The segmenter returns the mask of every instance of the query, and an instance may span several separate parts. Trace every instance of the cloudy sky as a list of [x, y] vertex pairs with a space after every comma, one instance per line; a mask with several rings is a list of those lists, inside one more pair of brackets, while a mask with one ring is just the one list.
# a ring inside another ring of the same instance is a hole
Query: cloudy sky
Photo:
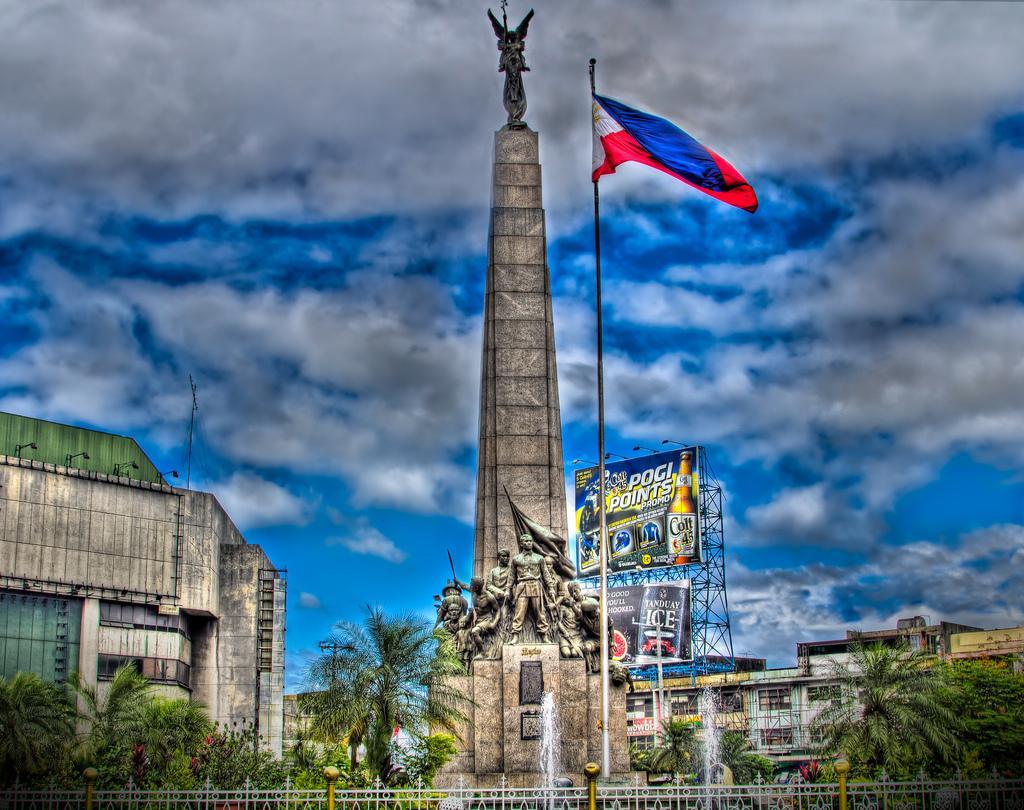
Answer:
[[[796, 640], [831, 637], [916, 614], [992, 627], [1024, 622], [1024, 68], [1024, 4], [976, 2], [538, 2], [528, 41], [528, 122], [540, 132], [567, 459], [595, 457], [588, 57], [595, 56], [601, 92], [672, 119], [731, 160], [758, 190], [762, 209], [751, 217], [641, 166], [627, 166], [604, 181], [608, 443], [618, 453], [671, 438], [705, 444], [726, 492], [727, 576], [736, 650], [791, 664]], [[447, 570], [446, 547], [467, 575], [471, 559], [479, 355], [492, 132], [504, 122], [495, 42], [482, 5], [448, 0], [340, 2], [0, 2], [0, 409], [134, 435], [162, 468], [183, 467], [193, 375], [201, 406], [192, 484], [214, 491], [246, 533], [289, 571], [289, 685], [298, 686], [305, 656], [338, 618], [358, 618], [367, 601], [398, 610], [427, 610]]]

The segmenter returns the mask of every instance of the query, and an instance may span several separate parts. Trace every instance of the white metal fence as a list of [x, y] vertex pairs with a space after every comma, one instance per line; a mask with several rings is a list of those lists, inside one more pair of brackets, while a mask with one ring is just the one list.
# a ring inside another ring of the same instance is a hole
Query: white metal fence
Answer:
[[[787, 784], [758, 784], [743, 786], [646, 786], [598, 786], [597, 810], [841, 810], [838, 784], [796, 782]], [[433, 789], [420, 786], [395, 790], [378, 786], [366, 789], [334, 791], [334, 810], [588, 810], [587, 787], [557, 788], [469, 788]], [[847, 786], [847, 810], [1024, 810], [1024, 780], [991, 779], [938, 781], [927, 779], [903, 782], [884, 780], [873, 782], [850, 782]], [[329, 810], [327, 790], [260, 790], [245, 788], [239, 790], [151, 791], [128, 788], [117, 791], [94, 791], [90, 810]], [[0, 793], [1, 810], [82, 810], [87, 807], [85, 790], [14, 790]]]

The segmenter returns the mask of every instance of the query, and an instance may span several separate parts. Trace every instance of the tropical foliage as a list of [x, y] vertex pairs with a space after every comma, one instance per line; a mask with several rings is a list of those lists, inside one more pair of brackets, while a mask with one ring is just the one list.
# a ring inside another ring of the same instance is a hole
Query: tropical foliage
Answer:
[[456, 738], [451, 734], [439, 733], [420, 737], [403, 756], [403, 763], [410, 783], [414, 784], [421, 780], [424, 785], [430, 786], [440, 769], [457, 755]]
[[653, 750], [648, 758], [649, 770], [664, 773], [671, 773], [677, 779], [682, 775], [693, 771], [698, 758], [695, 726], [691, 723], [678, 719], [669, 719], [662, 723], [662, 744]]
[[[209, 783], [212, 787], [228, 789], [240, 787], [248, 780], [257, 787], [277, 787], [285, 782], [286, 766], [260, 747], [253, 728], [233, 734], [217, 729], [200, 703], [157, 696], [150, 683], [130, 666], [124, 666], [99, 691], [72, 675], [67, 691], [32, 674], [20, 673], [10, 680], [0, 679], [0, 785], [61, 782], [76, 783], [85, 765], [97, 768], [99, 788], [118, 788], [130, 782], [144, 788], [191, 789]], [[76, 735], [76, 719], [82, 733]]]
[[368, 608], [365, 623], [339, 622], [334, 635], [323, 645], [324, 653], [314, 661], [308, 672], [309, 693], [302, 697], [299, 710], [310, 717], [309, 729], [315, 737], [325, 743], [343, 744], [349, 751], [350, 772], [357, 770], [360, 745], [365, 746], [367, 770], [387, 782], [399, 766], [393, 750], [393, 734], [399, 726], [418, 739], [435, 727], [453, 732], [464, 717], [461, 707], [465, 698], [455, 685], [452, 677], [463, 673], [462, 664], [448, 634], [432, 631], [429, 625], [412, 615], [388, 616], [379, 608]]
[[961, 751], [957, 739], [958, 717], [951, 707], [946, 682], [933, 657], [906, 647], [856, 644], [851, 650], [849, 664], [835, 663], [831, 674], [842, 684], [840, 699], [827, 706], [816, 718], [813, 727], [822, 740], [821, 754], [830, 758], [842, 752], [850, 759], [854, 774], [871, 777], [883, 771], [894, 777], [911, 776], [928, 761], [947, 765], [956, 761]]
[[74, 714], [62, 691], [56, 685], [42, 681], [36, 674], [19, 673], [9, 680], [0, 677], [0, 783], [7, 784], [32, 780], [51, 768], [55, 759], [59, 758], [61, 745], [72, 736], [74, 728]]
[[250, 726], [240, 732], [228, 732], [219, 730], [205, 737], [190, 761], [198, 784], [208, 783], [213, 787], [223, 789], [234, 789], [242, 787], [248, 781], [252, 787], [260, 789], [272, 789], [283, 785], [288, 774], [286, 764], [262, 748], [256, 729]]
[[719, 744], [720, 761], [731, 769], [735, 784], [754, 784], [759, 775], [764, 782], [770, 782], [774, 776], [775, 766], [773, 762], [766, 758], [752, 753], [750, 742], [745, 734], [733, 730], [727, 730], [722, 733]]
[[[944, 671], [950, 708], [958, 719], [959, 725], [958, 735], [963, 748], [963, 756], [959, 766], [961, 771], [972, 777], [995, 771], [1005, 776], [1021, 777], [1024, 773], [1024, 673], [1016, 672], [1004, 661], [979, 660], [975, 661], [958, 661], [947, 666]], [[930, 771], [939, 772], [938, 763], [930, 763]]]

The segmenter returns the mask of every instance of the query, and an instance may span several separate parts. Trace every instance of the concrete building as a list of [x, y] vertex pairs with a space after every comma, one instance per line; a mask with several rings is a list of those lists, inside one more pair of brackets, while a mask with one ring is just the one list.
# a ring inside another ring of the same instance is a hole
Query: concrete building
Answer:
[[[834, 665], [848, 663], [850, 647], [857, 641], [887, 644], [906, 643], [909, 648], [924, 650], [942, 659], [1006, 657], [1019, 668], [1024, 658], [1024, 627], [988, 631], [949, 622], [930, 624], [921, 616], [900, 620], [895, 628], [872, 631], [848, 631], [844, 639], [802, 642], [797, 645], [797, 666], [769, 669], [746, 666], [748, 671], [664, 680], [665, 716], [703, 723], [710, 715], [706, 702], [712, 693], [718, 702], [714, 714], [716, 726], [743, 733], [748, 739], [753, 753], [769, 758], [786, 767], [812, 759], [820, 740], [815, 736], [814, 720], [825, 707], [840, 697]], [[630, 744], [642, 749], [655, 746], [657, 726], [658, 683], [638, 680], [626, 706]]]
[[254, 724], [267, 748], [280, 756], [283, 731], [285, 572], [276, 568], [259, 546], [247, 542], [212, 494], [173, 487], [130, 438], [0, 412], [0, 675], [8, 677], [19, 671], [32, 671], [51, 681], [62, 682], [75, 670], [86, 682], [102, 686], [122, 664], [131, 663], [169, 696], [193, 698], [207, 706], [212, 720], [237, 731]]

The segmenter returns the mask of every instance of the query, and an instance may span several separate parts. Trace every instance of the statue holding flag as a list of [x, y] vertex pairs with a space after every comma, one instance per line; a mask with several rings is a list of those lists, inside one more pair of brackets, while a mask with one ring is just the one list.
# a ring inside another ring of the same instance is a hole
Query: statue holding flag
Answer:
[[508, 114], [508, 124], [522, 127], [527, 105], [521, 73], [529, 70], [525, 63], [524, 52], [528, 26], [534, 14], [532, 8], [517, 28], [509, 30], [504, 0], [502, 4], [503, 16], [500, 23], [489, 9], [488, 16], [498, 40], [498, 49], [501, 53], [499, 61], [499, 72], [505, 73], [503, 102]]

